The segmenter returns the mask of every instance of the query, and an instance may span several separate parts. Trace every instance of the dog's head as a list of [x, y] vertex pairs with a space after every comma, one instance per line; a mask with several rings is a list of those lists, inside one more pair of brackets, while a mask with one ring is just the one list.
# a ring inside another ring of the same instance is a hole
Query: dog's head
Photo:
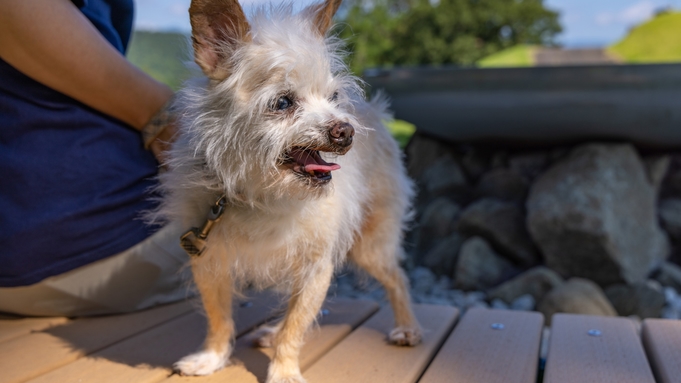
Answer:
[[341, 42], [333, 36], [326, 36], [333, 16], [341, 1], [333, 0], [307, 8], [295, 15], [290, 5], [258, 9], [249, 23], [237, 0], [193, 0], [190, 9], [195, 60], [211, 82], [204, 90], [190, 90], [188, 96], [191, 144], [204, 158], [207, 167], [217, 174], [229, 195], [240, 195], [249, 202], [273, 195], [322, 195], [329, 186], [332, 172], [341, 167], [331, 162], [333, 157], [346, 154], [352, 148], [355, 132], [363, 130], [353, 113], [355, 103], [360, 99], [361, 91], [357, 78], [350, 76], [340, 54]]

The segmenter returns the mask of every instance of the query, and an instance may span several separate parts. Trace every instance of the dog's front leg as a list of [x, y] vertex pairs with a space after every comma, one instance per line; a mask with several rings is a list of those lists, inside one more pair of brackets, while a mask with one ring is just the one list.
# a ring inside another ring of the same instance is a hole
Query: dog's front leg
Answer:
[[224, 266], [207, 255], [192, 260], [192, 267], [195, 283], [200, 293], [208, 323], [207, 334], [202, 350], [183, 358], [174, 364], [174, 369], [184, 375], [208, 375], [224, 367], [228, 363], [232, 348], [231, 342], [234, 332], [234, 324], [232, 316], [232, 295], [233, 283], [229, 273]]
[[275, 354], [269, 367], [267, 383], [305, 383], [301, 374], [299, 364], [299, 353], [303, 343], [305, 334], [321, 308], [330, 284], [333, 272], [333, 264], [329, 256], [318, 260], [312, 265], [304, 266], [306, 270], [302, 272], [296, 272], [291, 297], [287, 311], [279, 330], [274, 338]]

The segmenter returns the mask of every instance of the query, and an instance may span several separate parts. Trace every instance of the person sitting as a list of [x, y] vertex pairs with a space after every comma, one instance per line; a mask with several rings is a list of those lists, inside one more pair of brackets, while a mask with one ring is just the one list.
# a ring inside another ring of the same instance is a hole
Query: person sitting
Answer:
[[191, 280], [187, 256], [179, 245], [180, 228], [148, 225], [140, 217], [141, 213], [154, 208], [153, 192], [159, 161], [176, 131], [171, 119], [162, 119], [174, 91], [144, 73], [126, 60], [124, 54], [131, 35], [133, 12], [133, 0], [5, 0], [0, 3], [0, 269], [0, 311], [23, 315], [50, 316], [76, 316], [127, 312], [186, 298]]

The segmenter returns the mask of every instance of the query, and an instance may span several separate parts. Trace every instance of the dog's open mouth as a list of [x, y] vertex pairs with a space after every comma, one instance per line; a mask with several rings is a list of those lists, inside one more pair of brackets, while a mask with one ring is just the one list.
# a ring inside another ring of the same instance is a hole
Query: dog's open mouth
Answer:
[[315, 183], [326, 183], [332, 179], [331, 171], [340, 169], [340, 165], [333, 163], [329, 163], [323, 160], [320, 155], [318, 150], [307, 149], [299, 147], [295, 147], [286, 152], [284, 164], [288, 166], [292, 171], [300, 175], [308, 178]]

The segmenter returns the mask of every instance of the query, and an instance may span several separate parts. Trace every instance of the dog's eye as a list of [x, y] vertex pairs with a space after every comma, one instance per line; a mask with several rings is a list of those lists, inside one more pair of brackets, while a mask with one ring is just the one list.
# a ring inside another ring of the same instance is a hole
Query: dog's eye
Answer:
[[334, 92], [330, 99], [331, 102], [334, 102], [338, 100], [338, 92]]
[[293, 104], [290, 98], [286, 96], [281, 96], [277, 101], [275, 105], [275, 109], [279, 111], [285, 110], [291, 107]]

